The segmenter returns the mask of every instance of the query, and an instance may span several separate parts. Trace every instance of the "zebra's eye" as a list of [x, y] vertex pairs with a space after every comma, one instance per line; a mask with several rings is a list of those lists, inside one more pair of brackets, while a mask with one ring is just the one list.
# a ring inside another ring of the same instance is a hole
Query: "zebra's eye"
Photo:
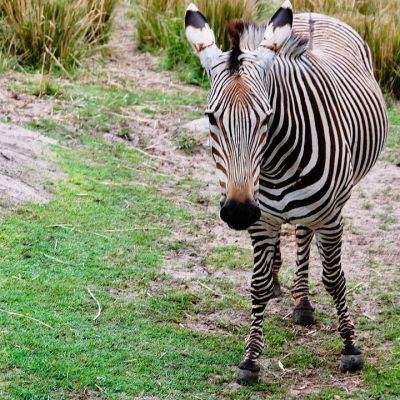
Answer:
[[207, 112], [205, 113], [208, 117], [210, 125], [212, 125], [216, 126], [217, 124], [217, 122], [215, 118], [213, 113], [211, 112]]

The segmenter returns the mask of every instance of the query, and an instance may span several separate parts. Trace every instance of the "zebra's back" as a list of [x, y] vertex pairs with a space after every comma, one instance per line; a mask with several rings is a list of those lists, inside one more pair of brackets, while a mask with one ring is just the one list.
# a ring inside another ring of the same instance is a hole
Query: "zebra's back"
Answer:
[[355, 30], [343, 22], [325, 15], [314, 13], [304, 13], [294, 15], [294, 30], [308, 38], [308, 46], [306, 54], [321, 66], [330, 72], [332, 79], [337, 82], [335, 95], [337, 96], [340, 116], [346, 124], [344, 135], [348, 138], [351, 151], [351, 158], [353, 170], [354, 185], [370, 170], [375, 163], [383, 146], [387, 134], [388, 126], [385, 103], [379, 86], [374, 76], [371, 54], [368, 46]]

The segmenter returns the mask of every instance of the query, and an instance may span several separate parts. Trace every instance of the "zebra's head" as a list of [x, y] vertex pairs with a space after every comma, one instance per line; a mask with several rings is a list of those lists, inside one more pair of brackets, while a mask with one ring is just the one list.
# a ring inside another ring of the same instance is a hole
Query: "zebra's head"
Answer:
[[211, 85], [206, 113], [209, 116], [212, 151], [219, 177], [222, 194], [220, 216], [232, 228], [239, 230], [246, 229], [258, 220], [261, 214], [258, 202], [260, 163], [267, 139], [268, 120], [272, 110], [269, 102], [267, 77], [277, 53], [291, 35], [293, 16], [290, 1], [285, 1], [272, 18], [268, 25], [258, 26], [238, 20], [233, 21], [228, 27], [233, 49], [224, 53], [216, 46], [214, 34], [206, 19], [192, 3], [188, 6], [185, 18], [186, 35], [194, 50], [198, 56], [210, 79]]

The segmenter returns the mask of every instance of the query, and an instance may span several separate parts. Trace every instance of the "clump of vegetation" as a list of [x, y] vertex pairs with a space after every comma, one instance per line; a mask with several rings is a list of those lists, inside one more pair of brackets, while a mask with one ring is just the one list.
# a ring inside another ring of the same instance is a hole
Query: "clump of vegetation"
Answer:
[[111, 23], [111, 15], [117, 0], [74, 0], [70, 1], [62, 0], [0, 0], [0, 12], [4, 25], [0, 39], [3, 48], [7, 48], [9, 53], [17, 57], [21, 65], [35, 69], [39, 68], [48, 71], [56, 67], [62, 70], [66, 70], [76, 66], [89, 48], [106, 41]]
[[293, 0], [293, 6], [296, 12], [305, 11], [311, 11], [325, 13], [336, 17], [352, 26], [364, 39], [368, 44], [371, 50], [376, 75], [382, 87], [386, 92], [391, 93], [396, 97], [400, 99], [400, 6], [398, 0], [366, 0], [360, 1], [334, 0]]
[[174, 136], [174, 140], [178, 148], [183, 151], [187, 153], [193, 153], [198, 145], [199, 144], [197, 139], [196, 138], [189, 134], [179, 134], [175, 135]]
[[[163, 65], [164, 69], [177, 69], [183, 79], [189, 82], [207, 86], [207, 78], [185, 36], [183, 21], [187, 4], [182, 0], [163, 1], [159, 0], [135, 0], [134, 5], [134, 16], [136, 23], [138, 48], [146, 51], [155, 52], [164, 49]], [[257, 17], [259, 8], [256, 0], [215, 0], [211, 1], [200, 0], [195, 3], [201, 11], [205, 14], [215, 34], [218, 45], [225, 50], [229, 49], [229, 40], [226, 30], [226, 26], [232, 19], [241, 18], [254, 21]]]

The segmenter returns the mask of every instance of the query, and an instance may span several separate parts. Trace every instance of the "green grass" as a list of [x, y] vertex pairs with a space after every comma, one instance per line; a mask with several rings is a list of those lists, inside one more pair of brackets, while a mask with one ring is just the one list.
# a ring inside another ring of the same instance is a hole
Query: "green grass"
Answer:
[[[202, 211], [176, 206], [183, 197], [197, 205], [215, 201], [204, 197], [207, 187], [205, 183], [188, 175], [171, 178], [157, 173], [144, 155], [123, 143], [110, 144], [101, 139], [104, 132], [120, 132], [121, 122], [129, 114], [159, 118], [184, 114], [187, 105], [201, 105], [206, 100], [203, 92], [170, 90], [163, 92], [133, 87], [119, 88], [60, 82], [53, 83], [58, 92], [48, 91], [47, 97], [55, 97], [55, 118], [31, 121], [29, 126], [59, 140], [62, 146], [55, 147], [58, 163], [67, 176], [55, 187], [53, 199], [46, 205], [25, 205], [3, 219], [0, 225], [0, 256], [2, 273], [0, 277], [0, 309], [35, 318], [48, 324], [49, 328], [29, 319], [0, 311], [2, 350], [0, 354], [0, 397], [7, 399], [68, 399], [89, 396], [108, 399], [156, 397], [183, 399], [256, 399], [261, 398], [286, 399], [294, 378], [313, 366], [322, 382], [338, 375], [337, 364], [342, 344], [336, 332], [321, 330], [311, 337], [280, 316], [268, 316], [265, 322], [265, 356], [272, 363], [262, 383], [253, 388], [243, 387], [232, 389], [236, 366], [241, 360], [249, 317], [239, 325], [233, 321], [215, 323], [223, 333], [202, 333], [186, 326], [189, 317], [206, 317], [215, 312], [250, 316], [250, 297], [239, 293], [234, 283], [227, 278], [203, 277], [188, 284], [163, 271], [163, 259], [172, 251], [191, 250], [189, 241], [170, 239], [184, 227], [195, 237], [202, 226], [215, 223], [215, 216]], [[362, 392], [324, 387], [309, 399], [331, 399], [335, 396], [357, 399], [398, 397], [399, 311], [395, 304], [396, 285], [394, 281], [388, 292], [351, 294], [381, 302], [382, 312], [376, 321], [366, 320], [362, 315], [355, 316], [356, 326], [362, 337], [360, 343], [366, 355], [367, 365], [362, 375], [365, 386]], [[250, 250], [233, 246], [218, 246], [205, 255], [204, 264], [212, 270], [223, 268], [241, 269], [252, 267]], [[336, 328], [335, 313], [325, 311], [330, 300], [323, 291], [313, 300], [321, 326]], [[39, 83], [19, 82], [13, 88], [33, 95]], [[96, 321], [97, 306], [88, 287], [101, 304], [102, 312]], [[292, 304], [287, 294], [281, 301], [290, 312]], [[289, 372], [282, 374], [278, 366], [279, 359]], [[165, 184], [170, 189], [168, 198], [161, 190]], [[198, 281], [213, 289], [215, 293], [199, 285]], [[133, 136], [140, 133], [131, 128], [128, 133]]]
[[385, 159], [391, 162], [400, 163], [400, 109], [399, 106], [388, 109], [389, 122], [390, 126], [389, 134], [387, 139], [385, 147], [386, 147], [384, 155]]
[[237, 246], [215, 246], [207, 256], [204, 260], [204, 264], [211, 266], [215, 270], [222, 268], [241, 269], [239, 268], [247, 269], [252, 269], [253, 260], [252, 251], [248, 249], [241, 248]]
[[[85, 388], [97, 392], [102, 388], [110, 398], [118, 398], [116, 394], [139, 395], [144, 391], [148, 394], [174, 394], [180, 398], [197, 391], [211, 392], [207, 378], [217, 370], [236, 363], [241, 353], [241, 338], [208, 337], [182, 330], [178, 324], [184, 310], [189, 311], [193, 306], [186, 293], [169, 293], [154, 298], [151, 285], [160, 274], [160, 263], [162, 258], [161, 239], [180, 224], [188, 223], [190, 216], [187, 211], [173, 207], [157, 190], [157, 178], [154, 182], [149, 175], [146, 183], [155, 187], [125, 183], [138, 180], [141, 176], [119, 166], [122, 160], [133, 167], [140, 167], [142, 156], [124, 146], [109, 145], [85, 135], [82, 139], [82, 145], [72, 150], [57, 149], [58, 158], [68, 178], [60, 184], [52, 201], [47, 205], [28, 205], [2, 221], [0, 254], [2, 271], [0, 300], [1, 308], [39, 319], [53, 328], [46, 328], [30, 320], [10, 316], [0, 312], [0, 320], [3, 327], [1, 361], [1, 372], [10, 378], [2, 395], [11, 398], [64, 398], [81, 393]], [[93, 321], [98, 308], [86, 289], [91, 290], [102, 305], [102, 313], [98, 320]], [[189, 371], [192, 376], [190, 381], [183, 379]]]

